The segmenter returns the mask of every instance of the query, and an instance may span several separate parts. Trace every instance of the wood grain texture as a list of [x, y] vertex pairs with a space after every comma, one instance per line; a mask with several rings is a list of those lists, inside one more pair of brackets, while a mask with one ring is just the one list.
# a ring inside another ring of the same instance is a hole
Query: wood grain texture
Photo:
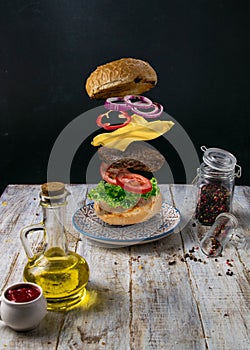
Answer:
[[[236, 187], [234, 201], [234, 211], [249, 243], [246, 249], [237, 249], [229, 244], [217, 260], [206, 258], [199, 249], [199, 240], [205, 232], [204, 227], [198, 227], [192, 219], [195, 203], [195, 189], [189, 185], [160, 185], [164, 200], [178, 208], [182, 216], [182, 222], [172, 235], [151, 243], [121, 248], [106, 249], [98, 246], [77, 232], [72, 225], [72, 214], [85, 203], [89, 185], [71, 185], [66, 225], [69, 247], [85, 257], [90, 267], [90, 279], [84, 304], [66, 313], [49, 312], [37, 328], [29, 332], [14, 332], [0, 322], [0, 349], [61, 349], [95, 349], [147, 350], [154, 349], [174, 349], [245, 350], [249, 348], [250, 338], [249, 332], [250, 324], [249, 312], [250, 302], [250, 252], [249, 248], [250, 236], [250, 187]], [[24, 226], [41, 221], [41, 211], [39, 207], [39, 185], [8, 185], [0, 200], [0, 243], [2, 251], [0, 269], [0, 291], [10, 284], [22, 280], [22, 272], [27, 260], [19, 239], [20, 231]], [[229, 268], [233, 273], [232, 277], [227, 274]]]

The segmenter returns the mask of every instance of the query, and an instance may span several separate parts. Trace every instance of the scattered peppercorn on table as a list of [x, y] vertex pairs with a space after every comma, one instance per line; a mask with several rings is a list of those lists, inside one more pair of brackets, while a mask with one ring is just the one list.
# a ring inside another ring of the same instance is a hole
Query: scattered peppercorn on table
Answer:
[[[77, 231], [72, 224], [72, 217], [76, 211], [87, 203], [87, 194], [92, 185], [67, 185], [70, 193], [67, 216], [67, 236], [70, 249], [83, 256], [89, 264], [90, 276], [85, 299], [81, 305], [67, 312], [53, 312], [49, 311], [38, 327], [28, 332], [15, 332], [0, 322], [0, 349], [47, 349], [67, 350], [72, 349], [144, 350], [156, 349], [199, 350], [206, 349], [245, 350], [249, 348], [250, 340], [250, 319], [249, 315], [250, 295], [250, 187], [236, 185], [233, 204], [233, 212], [245, 233], [248, 245], [245, 249], [237, 249], [229, 244], [218, 258], [207, 258], [199, 249], [199, 242], [206, 229], [197, 225], [192, 218], [195, 208], [195, 188], [190, 185], [160, 185], [164, 201], [180, 210], [181, 222], [174, 232], [160, 239], [144, 244], [137, 244], [121, 247], [111, 247], [103, 246]], [[1, 292], [10, 284], [21, 281], [24, 267], [27, 261], [20, 239], [20, 232], [23, 227], [41, 221], [42, 215], [39, 206], [39, 197], [40, 185], [9, 185], [1, 196], [0, 203], [0, 242], [1, 246], [0, 277], [0, 288]], [[133, 226], [131, 226], [131, 237], [133, 234]]]

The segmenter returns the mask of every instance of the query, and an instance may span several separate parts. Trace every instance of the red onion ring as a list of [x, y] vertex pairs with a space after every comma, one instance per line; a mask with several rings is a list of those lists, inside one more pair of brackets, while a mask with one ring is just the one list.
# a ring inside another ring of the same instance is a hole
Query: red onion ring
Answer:
[[[144, 96], [136, 95], [128, 95], [124, 97], [124, 101], [128, 106], [138, 108], [146, 109], [152, 107], [153, 104], [151, 100], [148, 98]], [[136, 99], [136, 98], [140, 100], [136, 102], [132, 102], [129, 100], [133, 99]]]
[[[128, 95], [123, 98], [121, 97], [113, 97], [106, 99], [104, 106], [107, 110], [112, 111], [117, 111], [124, 112], [130, 110], [135, 113], [146, 118], [155, 118], [161, 115], [163, 111], [163, 106], [158, 103], [154, 103], [148, 98], [144, 96], [136, 95]], [[140, 110], [144, 110], [151, 109], [149, 108], [153, 108], [153, 110], [149, 112], [145, 111], [145, 112]], [[133, 99], [139, 99], [139, 101], [133, 102], [130, 101]], [[116, 102], [120, 102], [121, 103], [116, 103]]]
[[[109, 110], [120, 111], [126, 111], [130, 109], [130, 106], [125, 103], [123, 98], [119, 97], [113, 97], [106, 99], [104, 106], [105, 108]], [[116, 103], [114, 102], [118, 102], [119, 101], [123, 103]]]
[[153, 108], [155, 109], [149, 112], [143, 112], [138, 109], [139, 108], [133, 107], [131, 109], [132, 111], [137, 114], [146, 118], [155, 118], [161, 115], [163, 111], [163, 106], [161, 104], [157, 103], [153, 103], [151, 107], [155, 107]]

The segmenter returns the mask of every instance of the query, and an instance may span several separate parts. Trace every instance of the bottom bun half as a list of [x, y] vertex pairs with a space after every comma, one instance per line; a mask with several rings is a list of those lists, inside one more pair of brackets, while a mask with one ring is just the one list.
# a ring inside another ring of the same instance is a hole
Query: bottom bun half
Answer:
[[103, 209], [98, 202], [94, 202], [94, 208], [97, 216], [102, 220], [107, 223], [111, 225], [120, 225], [124, 226], [143, 222], [148, 220], [156, 214], [160, 212], [162, 205], [162, 198], [161, 194], [157, 195], [158, 196], [153, 196], [146, 200], [140, 200], [137, 205], [130, 209], [126, 211], [120, 212], [114, 212], [108, 211]]

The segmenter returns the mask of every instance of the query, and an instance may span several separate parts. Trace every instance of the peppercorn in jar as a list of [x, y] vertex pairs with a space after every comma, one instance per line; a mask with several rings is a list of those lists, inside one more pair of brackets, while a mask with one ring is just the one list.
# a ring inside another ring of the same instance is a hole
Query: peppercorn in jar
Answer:
[[[195, 217], [198, 222], [204, 225], [212, 225], [219, 214], [225, 212], [231, 212], [232, 208], [232, 202], [234, 190], [235, 177], [241, 177], [241, 167], [235, 163], [237, 163], [236, 158], [230, 152], [217, 148], [210, 148], [208, 149], [204, 146], [200, 147], [204, 153], [203, 156], [203, 162], [197, 170], [197, 177], [196, 177], [198, 188], [197, 205], [196, 203]], [[235, 172], [235, 167], [239, 168], [237, 172]]]

